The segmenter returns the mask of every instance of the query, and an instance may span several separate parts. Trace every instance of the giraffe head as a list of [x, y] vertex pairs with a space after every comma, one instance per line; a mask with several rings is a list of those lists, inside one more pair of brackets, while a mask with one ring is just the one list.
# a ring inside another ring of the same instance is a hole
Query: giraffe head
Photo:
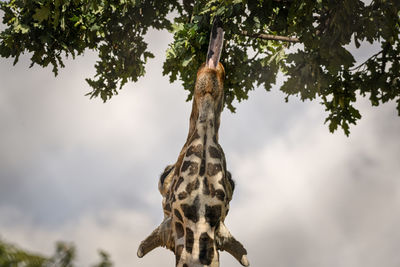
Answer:
[[204, 62], [197, 72], [197, 77], [195, 86], [194, 90], [194, 94], [193, 109], [198, 110], [204, 116], [206, 112], [211, 112], [219, 115], [222, 111], [223, 106], [224, 88], [225, 71], [222, 63], [218, 63], [217, 67], [210, 67]]
[[218, 132], [220, 121], [220, 117], [223, 107], [225, 71], [223, 65], [219, 62], [222, 51], [224, 33], [222, 28], [222, 24], [218, 17], [214, 21], [210, 37], [209, 47], [207, 53], [206, 62], [202, 64], [197, 73], [196, 84], [195, 83], [193, 102], [192, 111], [190, 119], [189, 133], [188, 138], [194, 133], [196, 123], [205, 121], [207, 117], [212, 117], [212, 119], [215, 123], [215, 129], [218, 134]]
[[195, 132], [196, 123], [203, 122], [209, 117], [212, 119], [215, 124], [217, 133], [220, 123], [220, 115], [223, 108], [224, 90], [223, 83], [224, 85], [225, 71], [223, 65], [219, 62], [216, 67], [210, 67], [207, 63], [203, 63], [197, 73], [197, 77], [194, 92], [192, 111], [190, 119], [189, 133], [188, 137]]

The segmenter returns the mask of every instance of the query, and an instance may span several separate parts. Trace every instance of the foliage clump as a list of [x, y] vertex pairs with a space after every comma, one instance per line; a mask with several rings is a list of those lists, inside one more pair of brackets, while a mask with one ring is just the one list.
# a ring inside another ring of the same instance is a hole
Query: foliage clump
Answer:
[[[15, 246], [0, 240], [0, 266], [3, 267], [72, 267], [76, 266], [75, 263], [76, 253], [74, 245], [69, 243], [63, 242], [56, 242], [56, 249], [54, 255], [50, 257], [40, 255], [25, 251]], [[113, 264], [111, 260], [109, 255], [100, 249], [99, 253], [100, 259], [99, 263], [91, 266], [93, 267], [113, 267]]]

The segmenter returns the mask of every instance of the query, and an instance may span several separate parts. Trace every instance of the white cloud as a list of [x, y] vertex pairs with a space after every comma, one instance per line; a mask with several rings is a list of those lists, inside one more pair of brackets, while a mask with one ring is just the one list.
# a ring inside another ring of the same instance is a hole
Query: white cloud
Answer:
[[323, 117], [319, 107], [310, 105], [306, 113], [302, 113], [288, 131], [267, 140], [259, 140], [260, 150], [232, 155], [229, 165], [238, 184], [232, 205], [231, 212], [227, 219], [234, 233], [240, 233], [243, 242], [248, 244], [249, 258], [255, 266], [372, 266], [398, 266], [394, 252], [400, 245], [396, 229], [400, 219], [400, 214], [396, 210], [400, 202], [400, 166], [398, 162], [400, 142], [395, 136], [400, 130], [400, 123], [392, 104], [377, 108], [371, 108], [369, 103], [361, 101], [360, 105], [364, 118], [357, 126], [353, 127], [351, 137], [347, 138], [340, 133], [331, 135], [322, 123]]
[[[19, 65], [12, 69], [10, 61], [2, 61], [1, 72], [7, 73], [0, 86], [0, 176], [2, 180], [0, 190], [0, 204], [16, 206], [29, 213], [42, 223], [57, 223], [80, 215], [88, 209], [92, 211], [105, 206], [134, 206], [145, 209], [149, 206], [159, 207], [161, 200], [157, 188], [158, 176], [165, 166], [174, 161], [185, 139], [188, 125], [188, 116], [180, 116], [184, 112], [189, 115], [190, 103], [185, 102], [186, 95], [178, 85], [169, 83], [167, 78], [161, 76], [162, 68], [158, 61], [154, 60], [147, 65], [147, 76], [135, 84], [127, 85], [118, 95], [104, 105], [99, 99], [90, 100], [82, 94], [91, 91], [83, 79], [93, 75], [94, 54], [88, 53], [85, 57], [67, 61], [67, 68], [61, 71], [58, 77], [54, 78], [48, 69], [43, 70], [38, 68], [28, 69], [28, 58], [23, 56]], [[165, 38], [167, 34], [153, 33], [151, 38]], [[164, 57], [158, 44], [156, 54], [160, 57]], [[42, 216], [49, 213], [56, 215], [51, 217]], [[59, 210], [60, 206], [64, 208], [63, 214]]]

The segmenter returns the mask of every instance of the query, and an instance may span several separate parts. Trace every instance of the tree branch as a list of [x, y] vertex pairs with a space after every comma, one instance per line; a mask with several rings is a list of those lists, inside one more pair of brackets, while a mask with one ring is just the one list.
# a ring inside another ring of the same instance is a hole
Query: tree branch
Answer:
[[298, 38], [294, 37], [290, 37], [275, 35], [266, 34], [258, 33], [249, 33], [246, 31], [242, 31], [240, 34], [245, 36], [267, 40], [270, 40], [283, 41], [296, 43], [294, 42], [300, 42], [300, 40]]
[[359, 65], [348, 70], [352, 71], [356, 71], [358, 70], [365, 65], [371, 60], [375, 60], [375, 58], [379, 56], [382, 52], [383, 54], [383, 50], [380, 51], [370, 57], [362, 63]]

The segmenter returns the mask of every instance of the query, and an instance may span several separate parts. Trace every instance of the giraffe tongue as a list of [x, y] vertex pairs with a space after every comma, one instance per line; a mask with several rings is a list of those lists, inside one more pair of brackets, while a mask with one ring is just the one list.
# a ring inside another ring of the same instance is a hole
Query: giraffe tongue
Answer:
[[210, 36], [210, 40], [207, 55], [206, 61], [206, 65], [210, 68], [216, 68], [218, 65], [222, 50], [223, 44], [224, 32], [222, 27], [222, 23], [218, 16], [214, 20]]

